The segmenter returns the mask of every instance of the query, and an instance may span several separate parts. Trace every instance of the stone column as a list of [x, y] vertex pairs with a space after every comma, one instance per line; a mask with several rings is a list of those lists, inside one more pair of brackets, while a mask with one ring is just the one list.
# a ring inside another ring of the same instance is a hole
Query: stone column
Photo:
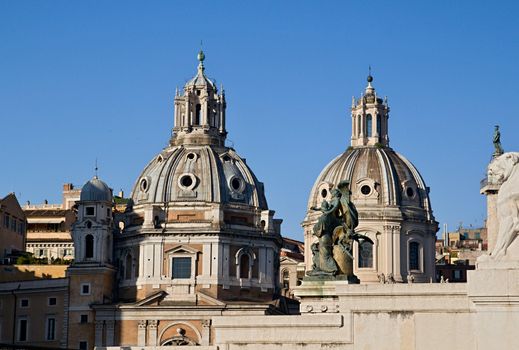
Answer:
[[373, 115], [374, 117], [374, 118], [372, 126], [373, 131], [372, 133], [375, 138], [377, 138], [377, 143], [379, 138], [379, 137], [378, 122], [381, 126], [381, 121], [380, 123], [379, 120], [380, 116], [378, 111], [375, 111]]
[[115, 321], [113, 320], [107, 320], [106, 323], [106, 346], [111, 346], [115, 345], [114, 339], [115, 337], [114, 327]]
[[103, 330], [104, 326], [103, 321], [95, 321], [95, 345], [96, 347], [101, 346], [103, 346], [102, 342]]
[[201, 345], [204, 346], [209, 346], [210, 344], [210, 330], [211, 320], [202, 320], [202, 332], [201, 337], [202, 337], [200, 346]]
[[146, 344], [146, 332], [147, 322], [146, 320], [142, 320], [138, 322], [137, 339], [137, 345], [140, 346], [145, 346]]
[[156, 320], [149, 320], [148, 323], [148, 346], [156, 346], [157, 344], [157, 329], [158, 321]]

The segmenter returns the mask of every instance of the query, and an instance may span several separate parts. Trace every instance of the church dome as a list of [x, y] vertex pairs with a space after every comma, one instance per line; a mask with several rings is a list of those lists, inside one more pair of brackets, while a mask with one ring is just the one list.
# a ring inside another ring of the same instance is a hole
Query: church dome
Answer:
[[267, 205], [262, 184], [257, 179], [246, 163], [232, 148], [220, 147], [212, 147], [208, 145], [181, 145], [166, 148], [147, 165], [135, 183], [132, 193], [132, 198], [136, 206], [142, 204], [180, 202], [203, 202], [244, 204], [267, 210]]
[[82, 188], [80, 195], [80, 201], [105, 201], [112, 202], [112, 191], [105, 182], [101, 181], [96, 175], [95, 177], [85, 183], [85, 184]]
[[341, 181], [348, 181], [351, 193], [351, 200], [357, 209], [359, 221], [355, 231], [370, 238], [372, 242], [366, 241], [354, 244], [352, 250], [354, 272], [362, 283], [377, 283], [380, 276], [389, 276], [397, 282], [404, 282], [412, 275], [414, 281], [426, 282], [435, 276], [435, 235], [438, 229], [429, 200], [429, 190], [415, 166], [404, 157], [389, 147], [388, 122], [390, 109], [386, 98], [379, 99], [372, 84], [373, 78], [370, 74], [364, 94], [358, 99], [352, 98], [351, 117], [351, 143], [347, 150], [331, 161], [322, 171], [316, 180], [309, 195], [307, 212], [302, 225], [305, 232], [305, 261], [308, 269], [311, 269], [312, 255], [311, 247], [317, 240], [313, 230], [315, 224], [319, 219], [321, 211], [313, 209], [321, 207], [321, 202], [331, 200], [332, 192]]
[[380, 208], [390, 206], [401, 207], [403, 215], [421, 221], [427, 221], [434, 220], [429, 202], [428, 189], [415, 166], [404, 157], [388, 147], [352, 147], [333, 160], [325, 167], [317, 179], [310, 193], [308, 207], [319, 206], [324, 199], [331, 199], [331, 189], [342, 180], [349, 180], [352, 199], [361, 213], [365, 209], [380, 210]]

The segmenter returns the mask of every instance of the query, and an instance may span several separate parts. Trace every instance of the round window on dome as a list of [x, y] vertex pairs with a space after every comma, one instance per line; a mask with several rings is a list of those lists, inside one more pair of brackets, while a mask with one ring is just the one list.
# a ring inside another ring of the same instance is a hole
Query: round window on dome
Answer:
[[149, 188], [149, 184], [147, 179], [143, 178], [144, 179], [141, 179], [140, 183], [140, 187], [141, 191], [146, 192]]
[[192, 174], [188, 173], [184, 173], [179, 176], [178, 181], [178, 186], [183, 189], [186, 190], [193, 190], [197, 185], [197, 181], [196, 177]]
[[360, 190], [362, 194], [367, 196], [368, 195], [371, 193], [371, 187], [368, 185], [363, 185]]
[[241, 182], [238, 178], [234, 178], [231, 182], [231, 185], [234, 190], [239, 190], [240, 186], [241, 186]]
[[182, 177], [180, 181], [181, 181], [182, 186], [186, 187], [190, 187], [193, 183], [193, 181], [191, 177], [187, 175], [186, 175]]
[[409, 187], [407, 187], [406, 192], [406, 193], [409, 198], [413, 198], [415, 193], [414, 192], [413, 188]]
[[196, 156], [195, 155], [194, 153], [188, 153], [187, 155], [187, 159], [192, 160], [194, 160]]
[[328, 191], [326, 189], [322, 189], [321, 194], [322, 198], [326, 198], [328, 194]]

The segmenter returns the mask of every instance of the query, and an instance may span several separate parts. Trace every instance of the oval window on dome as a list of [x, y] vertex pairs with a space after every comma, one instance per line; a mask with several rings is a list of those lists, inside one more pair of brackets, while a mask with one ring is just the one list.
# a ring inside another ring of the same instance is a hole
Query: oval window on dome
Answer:
[[406, 193], [409, 198], [413, 198], [415, 193], [413, 189], [414, 188], [408, 187], [407, 186]]
[[178, 183], [179, 187], [180, 187], [185, 190], [192, 190], [196, 187], [197, 183], [196, 181], [196, 177], [192, 174], [186, 173], [188, 174], [183, 174], [179, 176]]
[[190, 176], [186, 175], [182, 177], [180, 181], [181, 181], [182, 186], [186, 187], [190, 187], [193, 183], [192, 178]]
[[367, 196], [368, 195], [371, 193], [371, 187], [368, 185], [363, 185], [360, 190], [362, 194]]
[[321, 194], [322, 198], [326, 198], [328, 194], [328, 191], [326, 189], [322, 189]]
[[239, 189], [241, 186], [241, 182], [238, 178], [235, 178], [231, 181], [231, 185], [234, 190], [239, 190]]
[[186, 159], [193, 160], [196, 158], [196, 155], [193, 153], [188, 153], [186, 157], [188, 158]]
[[241, 192], [244, 190], [245, 186], [244, 180], [239, 177], [235, 176], [234, 176], [229, 180], [228, 184], [231, 190], [235, 192]]
[[142, 178], [144, 179], [141, 179], [140, 183], [140, 187], [141, 191], [146, 192], [149, 188], [149, 183], [147, 179], [146, 178]]

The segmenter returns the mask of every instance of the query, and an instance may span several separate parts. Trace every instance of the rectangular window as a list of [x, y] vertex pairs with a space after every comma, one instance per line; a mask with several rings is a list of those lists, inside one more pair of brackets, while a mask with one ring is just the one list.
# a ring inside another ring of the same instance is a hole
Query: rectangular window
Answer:
[[454, 279], [456, 280], [460, 280], [461, 278], [461, 270], [454, 270]]
[[83, 295], [89, 295], [90, 293], [90, 284], [88, 283], [85, 283], [81, 284], [80, 294]]
[[415, 242], [411, 242], [409, 245], [409, 269], [412, 270], [420, 270], [420, 247], [419, 243]]
[[79, 350], [87, 350], [88, 346], [88, 345], [87, 341], [80, 341], [79, 344]]
[[18, 326], [18, 341], [27, 341], [28, 339], [28, 320], [26, 319], [19, 319]]
[[20, 302], [20, 306], [21, 308], [25, 308], [29, 307], [29, 300], [27, 299], [21, 299]]
[[177, 279], [186, 279], [191, 278], [191, 258], [189, 257], [176, 257], [172, 259], [172, 278]]
[[87, 323], [88, 323], [88, 315], [86, 314], [81, 314], [80, 317], [80, 323], [84, 324]]
[[95, 207], [91, 206], [87, 206], [86, 208], [85, 206], [85, 216], [95, 216]]
[[358, 267], [361, 268], [373, 268], [373, 244], [367, 241], [363, 241], [362, 243], [358, 245], [359, 249], [358, 260]]
[[55, 318], [49, 318], [47, 319], [46, 330], [46, 340], [55, 340], [55, 330], [56, 322]]
[[17, 231], [17, 222], [16, 218], [13, 217], [11, 221], [11, 230], [15, 232]]
[[18, 232], [19, 234], [23, 234], [24, 232], [24, 228], [25, 226], [23, 221], [20, 221], [18, 225]]
[[48, 306], [55, 306], [57, 304], [57, 300], [56, 297], [49, 297], [48, 300]]
[[4, 214], [4, 227], [8, 229], [9, 229], [10, 225], [10, 216], [6, 214]]

